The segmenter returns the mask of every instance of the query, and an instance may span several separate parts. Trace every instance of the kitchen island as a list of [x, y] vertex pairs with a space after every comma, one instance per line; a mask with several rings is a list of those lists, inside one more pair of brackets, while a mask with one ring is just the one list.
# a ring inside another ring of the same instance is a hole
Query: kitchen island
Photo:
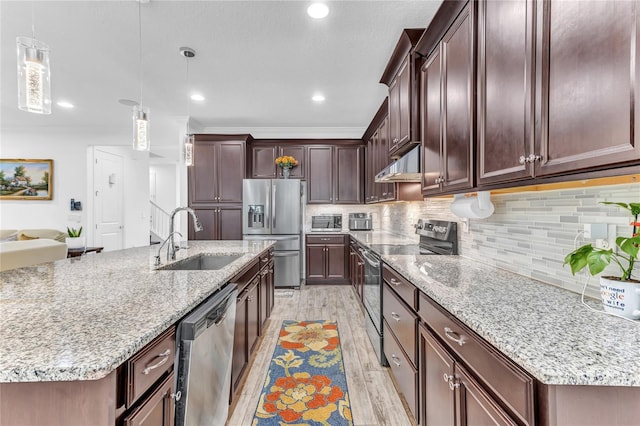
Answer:
[[[84, 405], [99, 404], [103, 407], [99, 414], [115, 420], [118, 395], [113, 395], [111, 400], [92, 401], [90, 394], [115, 386], [116, 370], [148, 344], [171, 328], [182, 318], [272, 246], [273, 241], [189, 241], [189, 248], [178, 250], [176, 262], [200, 254], [241, 255], [237, 259], [221, 269], [204, 271], [156, 270], [154, 259], [158, 249], [154, 247], [144, 247], [84, 256], [0, 273], [0, 424], [5, 424], [14, 408], [7, 402], [15, 389], [28, 387], [35, 395], [38, 387], [68, 386], [58, 392], [69, 392], [69, 383], [74, 384], [86, 395], [76, 408], [83, 411]], [[164, 250], [161, 260], [166, 263]]]

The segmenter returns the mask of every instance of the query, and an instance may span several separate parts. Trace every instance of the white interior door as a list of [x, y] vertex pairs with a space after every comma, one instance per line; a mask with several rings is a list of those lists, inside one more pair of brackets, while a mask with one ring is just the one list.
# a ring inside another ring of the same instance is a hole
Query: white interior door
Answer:
[[124, 161], [121, 156], [95, 149], [94, 158], [94, 193], [95, 203], [94, 216], [95, 230], [94, 245], [104, 247], [105, 251], [123, 249], [123, 209]]

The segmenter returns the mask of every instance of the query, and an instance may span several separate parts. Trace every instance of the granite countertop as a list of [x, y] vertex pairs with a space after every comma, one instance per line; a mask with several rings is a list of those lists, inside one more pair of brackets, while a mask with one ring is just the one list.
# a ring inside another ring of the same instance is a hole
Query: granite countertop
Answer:
[[[193, 309], [266, 249], [273, 245], [274, 241], [189, 241], [189, 248], [178, 250], [176, 261], [201, 253], [220, 254], [241, 254], [240, 258], [220, 270], [198, 271], [156, 271], [153, 262], [158, 247], [143, 247], [83, 256], [29, 267], [0, 272], [0, 382], [66, 381], [99, 379], [104, 377]], [[163, 263], [167, 264], [163, 250]]]
[[[581, 304], [580, 295], [522, 276], [458, 256], [382, 256], [383, 260], [471, 329], [544, 384], [563, 385], [640, 386], [640, 321], [633, 322], [595, 312]], [[585, 299], [590, 306], [602, 311], [599, 301]]]

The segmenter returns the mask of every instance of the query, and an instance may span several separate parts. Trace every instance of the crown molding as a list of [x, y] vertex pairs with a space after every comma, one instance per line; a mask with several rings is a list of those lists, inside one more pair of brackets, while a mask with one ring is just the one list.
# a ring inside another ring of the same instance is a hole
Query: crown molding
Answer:
[[203, 127], [203, 133], [214, 134], [249, 134], [257, 139], [276, 139], [280, 138], [287, 139], [360, 139], [365, 131], [366, 127]]

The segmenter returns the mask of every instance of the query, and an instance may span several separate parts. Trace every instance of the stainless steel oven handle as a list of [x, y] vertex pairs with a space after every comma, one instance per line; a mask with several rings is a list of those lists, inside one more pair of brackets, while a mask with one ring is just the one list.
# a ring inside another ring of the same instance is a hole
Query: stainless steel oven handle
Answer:
[[380, 267], [380, 260], [376, 258], [371, 256], [368, 251], [367, 252], [366, 250], [362, 252], [362, 254], [365, 260], [372, 266], [378, 268]]

